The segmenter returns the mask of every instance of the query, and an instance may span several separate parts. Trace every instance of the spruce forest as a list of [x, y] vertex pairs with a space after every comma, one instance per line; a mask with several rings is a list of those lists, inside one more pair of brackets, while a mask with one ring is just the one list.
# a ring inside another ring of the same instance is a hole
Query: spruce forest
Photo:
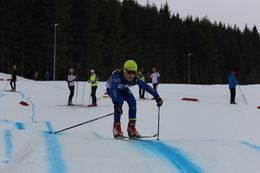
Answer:
[[17, 64], [18, 74], [25, 77], [32, 78], [35, 71], [39, 71], [39, 79], [44, 79], [44, 75], [47, 70], [52, 74], [53, 70], [54, 44], [54, 30], [56, 25], [56, 80], [65, 80], [69, 67], [74, 67], [81, 80], [86, 80], [89, 74], [89, 70], [93, 68], [97, 73], [100, 80], [106, 80], [116, 68], [121, 68], [125, 60], [133, 59], [144, 69], [147, 74], [151, 71], [151, 67], [156, 66], [161, 74], [161, 83], [188, 83], [190, 78], [192, 84], [227, 84], [227, 74], [232, 70], [236, 70], [238, 74], [238, 79], [241, 84], [251, 84], [260, 83], [260, 37], [257, 27], [250, 28], [246, 26], [243, 29], [219, 22], [211, 22], [207, 17], [197, 18], [189, 16], [182, 18], [177, 12], [170, 10], [167, 4], [163, 5], [159, 8], [148, 2], [146, 6], [142, 6], [133, 0], [5, 0], [0, 0], [0, 71], [8, 74], [13, 64]]

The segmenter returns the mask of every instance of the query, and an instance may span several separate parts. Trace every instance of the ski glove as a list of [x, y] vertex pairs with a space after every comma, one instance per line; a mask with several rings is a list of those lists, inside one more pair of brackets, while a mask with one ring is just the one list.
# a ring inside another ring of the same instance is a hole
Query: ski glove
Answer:
[[155, 98], [156, 100], [157, 105], [158, 107], [162, 106], [163, 102], [163, 100], [159, 97], [161, 96], [159, 96]]
[[115, 104], [114, 107], [114, 112], [115, 114], [119, 114], [122, 115], [123, 113], [123, 111], [122, 106]]

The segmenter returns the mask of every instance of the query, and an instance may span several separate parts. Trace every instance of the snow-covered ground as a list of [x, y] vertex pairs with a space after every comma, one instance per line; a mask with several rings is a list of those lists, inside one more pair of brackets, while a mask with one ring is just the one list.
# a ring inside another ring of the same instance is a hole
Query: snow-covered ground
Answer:
[[[3, 91], [7, 81], [0, 81], [0, 173], [26, 173], [30, 172], [45, 173], [81, 173], [85, 172], [98, 173], [132, 172], [149, 173], [155, 172], [206, 173], [260, 173], [260, 109], [255, 108], [260, 105], [260, 85], [241, 86], [249, 105], [245, 104], [238, 89], [237, 98], [238, 105], [229, 105], [229, 91], [227, 86], [221, 85], [202, 86], [198, 85], [185, 85], [163, 84], [159, 85], [159, 92], [165, 103], [161, 108], [160, 141], [147, 139], [132, 141], [126, 140], [122, 141], [114, 140], [112, 136], [112, 129], [113, 117], [108, 117], [70, 130], [56, 135], [48, 134], [49, 131], [55, 131], [114, 112], [110, 99], [102, 98], [106, 86], [101, 82], [98, 89], [99, 107], [95, 108], [79, 107], [66, 107], [69, 92], [65, 81], [49, 82], [35, 81], [19, 78], [17, 84], [18, 92], [14, 93]], [[138, 117], [137, 128], [142, 135], [154, 135], [157, 131], [157, 118], [158, 110], [154, 100], [138, 100]], [[82, 100], [82, 92], [84, 84], [80, 82], [78, 92], [77, 103], [81, 104], [83, 100], [85, 105], [89, 103], [90, 87], [86, 84], [85, 96]], [[126, 135], [128, 107], [125, 103], [122, 119], [122, 126]], [[184, 97], [198, 98], [200, 102], [185, 102], [180, 100]], [[10, 75], [0, 74], [0, 79], [8, 79]], [[20, 100], [29, 103], [27, 107], [19, 104]], [[134, 87], [132, 91], [137, 96], [138, 88]], [[76, 95], [73, 100], [76, 101]]]

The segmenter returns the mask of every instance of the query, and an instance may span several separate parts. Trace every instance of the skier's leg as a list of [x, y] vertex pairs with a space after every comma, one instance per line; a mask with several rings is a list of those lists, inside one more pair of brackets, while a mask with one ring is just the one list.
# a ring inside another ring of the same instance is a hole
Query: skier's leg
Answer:
[[[116, 90], [117, 94], [117, 98], [118, 102], [117, 104], [119, 105], [114, 105], [114, 115], [113, 132], [114, 138], [119, 138], [119, 139], [123, 137], [123, 133], [121, 129], [121, 123], [120, 121], [122, 112], [122, 108], [124, 100], [121, 94], [121, 92], [117, 91]], [[107, 92], [110, 97], [111, 97], [111, 93], [109, 89], [107, 89]]]
[[16, 90], [16, 80], [14, 80], [14, 90]]
[[235, 103], [234, 96], [235, 98], [235, 92], [234, 88], [230, 88], [230, 102], [231, 104]]
[[232, 92], [232, 88], [228, 88], [230, 89], [230, 104], [232, 104], [232, 94], [233, 96]]
[[92, 85], [91, 90], [92, 104], [96, 104], [96, 94], [97, 86], [93, 86]]
[[96, 94], [97, 88], [97, 86], [95, 86], [94, 89], [94, 104], [98, 103], [97, 102]]
[[234, 103], [237, 103], [235, 102], [236, 92], [236, 88], [234, 88], [234, 97], [233, 95], [234, 99], [233, 97]]
[[140, 135], [136, 129], [135, 124], [136, 126], [136, 100], [134, 96], [130, 90], [129, 89], [125, 91], [123, 96], [125, 101], [128, 103], [129, 107], [129, 120], [128, 127], [127, 132], [128, 130], [128, 136], [131, 137], [136, 137], [140, 136]]
[[129, 108], [129, 121], [133, 120], [134, 122], [136, 119], [136, 100], [134, 96], [130, 90], [128, 89], [124, 91], [122, 95], [124, 99], [128, 104]]
[[156, 92], [157, 90], [157, 84], [153, 84], [153, 88]]
[[13, 81], [11, 79], [10, 84], [12, 91], [14, 88], [12, 83]]
[[142, 89], [142, 98], [145, 98], [145, 91], [146, 90]]
[[68, 103], [70, 106], [72, 103], [72, 99], [74, 95], [74, 86], [69, 86], [70, 93]]
[[142, 96], [142, 89], [143, 88], [139, 87], [139, 97], [141, 100]]
[[[120, 122], [121, 118], [122, 111], [121, 111], [115, 107], [114, 110], [114, 123], [119, 122]], [[117, 106], [119, 105], [122, 110], [122, 107], [124, 102], [124, 98], [122, 96], [122, 92], [116, 91], [117, 93], [118, 104]], [[107, 92], [110, 97], [111, 97], [111, 93], [109, 89], [107, 89]]]

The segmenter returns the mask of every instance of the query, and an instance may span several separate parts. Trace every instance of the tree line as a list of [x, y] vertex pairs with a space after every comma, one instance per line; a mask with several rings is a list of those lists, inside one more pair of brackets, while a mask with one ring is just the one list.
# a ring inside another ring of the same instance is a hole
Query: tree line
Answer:
[[227, 74], [232, 70], [237, 70], [240, 84], [260, 83], [260, 42], [260, 38], [256, 25], [252, 29], [247, 26], [242, 30], [237, 27], [211, 21], [206, 18], [194, 18], [190, 16], [182, 19], [178, 13], [170, 10], [167, 4], [158, 9], [155, 5], [148, 3], [144, 7], [133, 0], [81, 0], [0, 0], [0, 72], [10, 72], [11, 64], [16, 64], [20, 75], [31, 78], [34, 71], [38, 71], [42, 80], [47, 70], [53, 73], [54, 39], [54, 24], [58, 24], [57, 28], [56, 57], [56, 79], [64, 80], [69, 68], [74, 67], [81, 79], [86, 79], [89, 69], [94, 68], [101, 80], [106, 80], [114, 69], [122, 67], [123, 62], [128, 59], [134, 59], [148, 73], [153, 66], [157, 67], [161, 74], [161, 82], [174, 83], [186, 83], [190, 82], [194, 84], [222, 84], [227, 82]]

